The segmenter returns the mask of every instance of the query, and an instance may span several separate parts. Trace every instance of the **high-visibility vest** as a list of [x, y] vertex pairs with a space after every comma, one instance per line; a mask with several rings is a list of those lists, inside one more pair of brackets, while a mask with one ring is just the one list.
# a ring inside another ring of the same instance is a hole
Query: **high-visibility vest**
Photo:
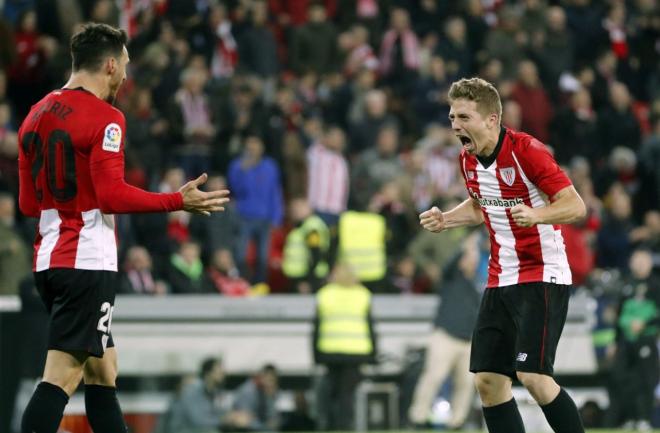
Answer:
[[373, 346], [370, 334], [368, 316], [371, 300], [371, 293], [362, 285], [347, 287], [332, 283], [321, 288], [317, 294], [317, 307], [319, 316], [317, 350], [322, 353], [329, 354], [362, 355], [372, 354]]
[[[319, 235], [319, 248], [322, 253], [327, 253], [330, 245], [330, 233], [328, 228], [322, 219], [315, 215], [312, 215], [305, 219], [302, 225], [292, 230], [287, 236], [284, 248], [282, 266], [283, 273], [288, 277], [293, 278], [299, 278], [307, 275], [312, 259], [310, 250], [307, 244], [307, 238], [310, 233], [315, 232]], [[325, 277], [328, 273], [329, 269], [327, 261], [322, 258], [317, 264], [314, 270], [314, 275], [319, 278]]]
[[339, 251], [340, 259], [350, 264], [353, 268], [359, 280], [364, 282], [377, 281], [385, 277], [386, 271], [386, 249], [385, 245], [386, 229], [386, 222], [383, 216], [372, 213], [349, 211], [342, 213], [339, 222]]

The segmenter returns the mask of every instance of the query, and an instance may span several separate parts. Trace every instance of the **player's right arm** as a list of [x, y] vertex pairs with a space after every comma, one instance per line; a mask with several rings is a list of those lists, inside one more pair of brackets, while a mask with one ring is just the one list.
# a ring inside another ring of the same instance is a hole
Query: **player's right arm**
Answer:
[[420, 214], [420, 223], [424, 229], [437, 233], [446, 229], [476, 225], [483, 223], [483, 214], [479, 205], [474, 199], [468, 198], [453, 209], [447, 212], [442, 212], [438, 207], [434, 207]]

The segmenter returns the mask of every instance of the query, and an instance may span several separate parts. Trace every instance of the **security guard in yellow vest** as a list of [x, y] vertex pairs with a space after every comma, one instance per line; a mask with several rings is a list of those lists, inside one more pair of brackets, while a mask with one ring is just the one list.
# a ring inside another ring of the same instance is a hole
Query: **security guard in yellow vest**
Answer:
[[341, 214], [339, 225], [339, 260], [345, 261], [351, 265], [355, 271], [358, 280], [372, 288], [378, 286], [370, 284], [382, 281], [385, 277], [387, 269], [386, 246], [386, 222], [383, 216], [375, 213], [365, 212], [348, 211]]
[[376, 352], [376, 340], [371, 312], [372, 296], [368, 289], [359, 283], [351, 266], [341, 261], [334, 269], [330, 283], [321, 288], [315, 297], [317, 301], [313, 340], [315, 362], [327, 366], [327, 404], [323, 406], [327, 412], [327, 430], [352, 430], [354, 426], [353, 408], [355, 391], [361, 379], [360, 364], [374, 361]]
[[300, 293], [308, 293], [317, 290], [329, 272], [328, 257], [330, 246], [330, 232], [326, 224], [318, 216], [314, 215], [306, 199], [296, 198], [291, 201], [290, 210], [291, 217], [296, 224], [295, 228], [288, 233], [285, 243], [282, 266], [283, 273], [292, 281], [294, 290]]

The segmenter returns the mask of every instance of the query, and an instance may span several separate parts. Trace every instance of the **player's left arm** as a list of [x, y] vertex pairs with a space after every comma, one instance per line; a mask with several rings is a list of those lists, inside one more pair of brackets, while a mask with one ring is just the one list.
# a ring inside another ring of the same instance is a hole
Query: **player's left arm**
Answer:
[[582, 199], [577, 192], [572, 184], [556, 193], [551, 199], [551, 203], [544, 207], [532, 208], [522, 204], [517, 205], [511, 209], [511, 216], [518, 225], [522, 227], [530, 227], [537, 224], [570, 224], [578, 221], [582, 219], [586, 216], [586, 207]]
[[[37, 218], [40, 216], [40, 205], [37, 196], [35, 182], [32, 176], [31, 162], [29, 157], [26, 153], [26, 149], [19, 145], [19, 156], [18, 160], [19, 174], [19, 209], [25, 216]], [[19, 143], [23, 142], [22, 132], [21, 130]]]
[[522, 203], [511, 208], [511, 215], [518, 226], [529, 227], [539, 224], [568, 224], [576, 222], [586, 217], [586, 207], [582, 199], [577, 192], [568, 177], [558, 165], [546, 147], [539, 140], [533, 139], [522, 148], [523, 152], [515, 153], [516, 160], [528, 179], [550, 199], [550, 203], [546, 206], [533, 208]]

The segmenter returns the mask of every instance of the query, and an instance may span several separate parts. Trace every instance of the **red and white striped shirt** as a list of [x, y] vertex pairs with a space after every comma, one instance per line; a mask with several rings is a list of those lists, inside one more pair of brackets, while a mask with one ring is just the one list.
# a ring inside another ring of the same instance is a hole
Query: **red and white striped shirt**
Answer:
[[53, 268], [117, 271], [117, 245], [113, 213], [169, 211], [183, 209], [183, 198], [179, 192], [168, 194], [150, 193], [126, 184], [124, 180], [124, 142], [125, 118], [121, 112], [82, 88], [54, 90], [32, 107], [19, 131], [19, 207], [26, 216], [39, 218], [39, 226], [34, 245], [33, 271], [41, 271]]
[[549, 282], [559, 284], [571, 284], [571, 274], [560, 229], [557, 225], [540, 224], [527, 228], [519, 227], [511, 217], [510, 209], [521, 203], [533, 208], [544, 207], [556, 193], [572, 184], [543, 144], [528, 134], [502, 128], [498, 144], [492, 156], [488, 158], [478, 158], [462, 150], [460, 157], [462, 173], [470, 196], [480, 204], [486, 225], [490, 234], [491, 250], [487, 288], [500, 287], [529, 282]]
[[347, 161], [342, 154], [326, 148], [323, 144], [316, 142], [307, 150], [308, 170], [308, 199], [312, 208], [316, 211], [337, 215], [346, 210], [349, 190], [349, 173]]

